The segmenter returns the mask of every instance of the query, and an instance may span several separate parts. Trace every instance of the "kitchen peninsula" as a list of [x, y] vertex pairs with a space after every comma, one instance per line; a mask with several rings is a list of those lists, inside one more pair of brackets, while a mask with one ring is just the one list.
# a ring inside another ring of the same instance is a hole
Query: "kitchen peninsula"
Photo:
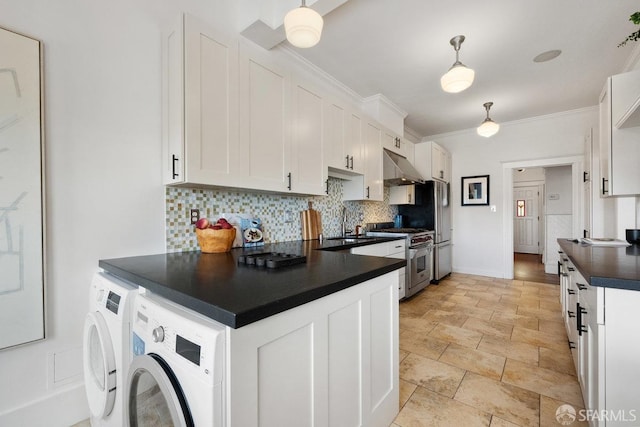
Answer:
[[[232, 249], [229, 253], [211, 254], [183, 252], [105, 260], [98, 262], [101, 268], [176, 303], [226, 325], [226, 425], [350, 425], [389, 426], [398, 412], [398, 269], [405, 266], [405, 260], [355, 255], [348, 253], [350, 247], [393, 240], [381, 238], [346, 243], [342, 241], [301, 241], [276, 243], [250, 249]], [[240, 256], [259, 252], [271, 252], [306, 256], [306, 262], [277, 269], [245, 265], [237, 261]]]

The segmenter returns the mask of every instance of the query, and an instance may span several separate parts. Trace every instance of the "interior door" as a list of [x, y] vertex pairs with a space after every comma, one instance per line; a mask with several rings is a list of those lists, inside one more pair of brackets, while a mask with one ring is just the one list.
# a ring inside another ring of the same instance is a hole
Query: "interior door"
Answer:
[[525, 253], [538, 254], [540, 249], [539, 242], [539, 185], [531, 186], [515, 187], [513, 199], [515, 204], [514, 209], [514, 251], [520, 253]]

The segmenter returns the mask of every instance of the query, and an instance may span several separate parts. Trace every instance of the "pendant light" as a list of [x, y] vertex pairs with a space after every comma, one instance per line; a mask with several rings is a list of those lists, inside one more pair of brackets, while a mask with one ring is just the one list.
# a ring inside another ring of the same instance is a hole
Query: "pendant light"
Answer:
[[459, 35], [454, 37], [450, 40], [450, 44], [454, 47], [456, 54], [456, 61], [449, 70], [448, 72], [441, 77], [441, 86], [444, 91], [452, 93], [458, 93], [470, 87], [473, 82], [475, 74], [474, 70], [467, 67], [459, 61], [459, 52], [460, 46], [465, 39], [465, 35]]
[[489, 111], [494, 102], [487, 102], [483, 104], [486, 110], [486, 118], [483, 122], [477, 129], [478, 135], [485, 137], [490, 137], [494, 135], [499, 131], [500, 125], [492, 120], [489, 116]]
[[316, 45], [320, 41], [323, 24], [323, 18], [318, 12], [306, 6], [306, 1], [302, 0], [301, 6], [288, 12], [284, 19], [284, 23], [287, 40], [295, 47], [304, 48], [308, 48]]

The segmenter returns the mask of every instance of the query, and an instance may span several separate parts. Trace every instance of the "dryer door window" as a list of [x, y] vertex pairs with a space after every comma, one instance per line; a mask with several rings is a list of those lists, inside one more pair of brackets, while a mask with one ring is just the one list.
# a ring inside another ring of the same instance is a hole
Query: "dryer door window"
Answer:
[[154, 426], [194, 427], [193, 421], [181, 387], [171, 369], [161, 357], [152, 353], [135, 357], [130, 367], [126, 390], [125, 418], [131, 427]]
[[85, 320], [83, 344], [84, 342], [83, 360], [86, 392], [91, 413], [95, 417], [100, 419], [109, 415], [113, 411], [116, 391], [116, 369], [115, 356], [110, 335], [103, 316], [98, 312], [87, 313]]

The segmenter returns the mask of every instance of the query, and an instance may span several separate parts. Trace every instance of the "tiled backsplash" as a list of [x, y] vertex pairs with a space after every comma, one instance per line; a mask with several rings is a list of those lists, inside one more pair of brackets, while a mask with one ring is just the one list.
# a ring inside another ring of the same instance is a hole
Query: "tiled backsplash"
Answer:
[[[166, 187], [166, 247], [168, 252], [185, 251], [198, 249], [197, 240], [190, 221], [189, 213], [190, 209], [199, 209], [201, 217], [216, 219], [223, 213], [237, 213], [250, 214], [261, 219], [265, 242], [277, 242], [301, 239], [301, 229], [300, 212], [308, 208], [308, 201], [313, 202], [313, 208], [321, 212], [324, 237], [339, 236], [341, 229], [342, 205], [347, 208], [347, 229], [354, 229], [356, 225], [364, 225], [369, 222], [392, 221], [397, 212], [397, 206], [388, 205], [389, 189], [385, 188], [385, 202], [362, 201], [342, 202], [343, 188], [341, 179], [329, 178], [329, 196], [304, 196], [258, 193], [247, 191]], [[286, 222], [289, 217], [292, 222]]]

